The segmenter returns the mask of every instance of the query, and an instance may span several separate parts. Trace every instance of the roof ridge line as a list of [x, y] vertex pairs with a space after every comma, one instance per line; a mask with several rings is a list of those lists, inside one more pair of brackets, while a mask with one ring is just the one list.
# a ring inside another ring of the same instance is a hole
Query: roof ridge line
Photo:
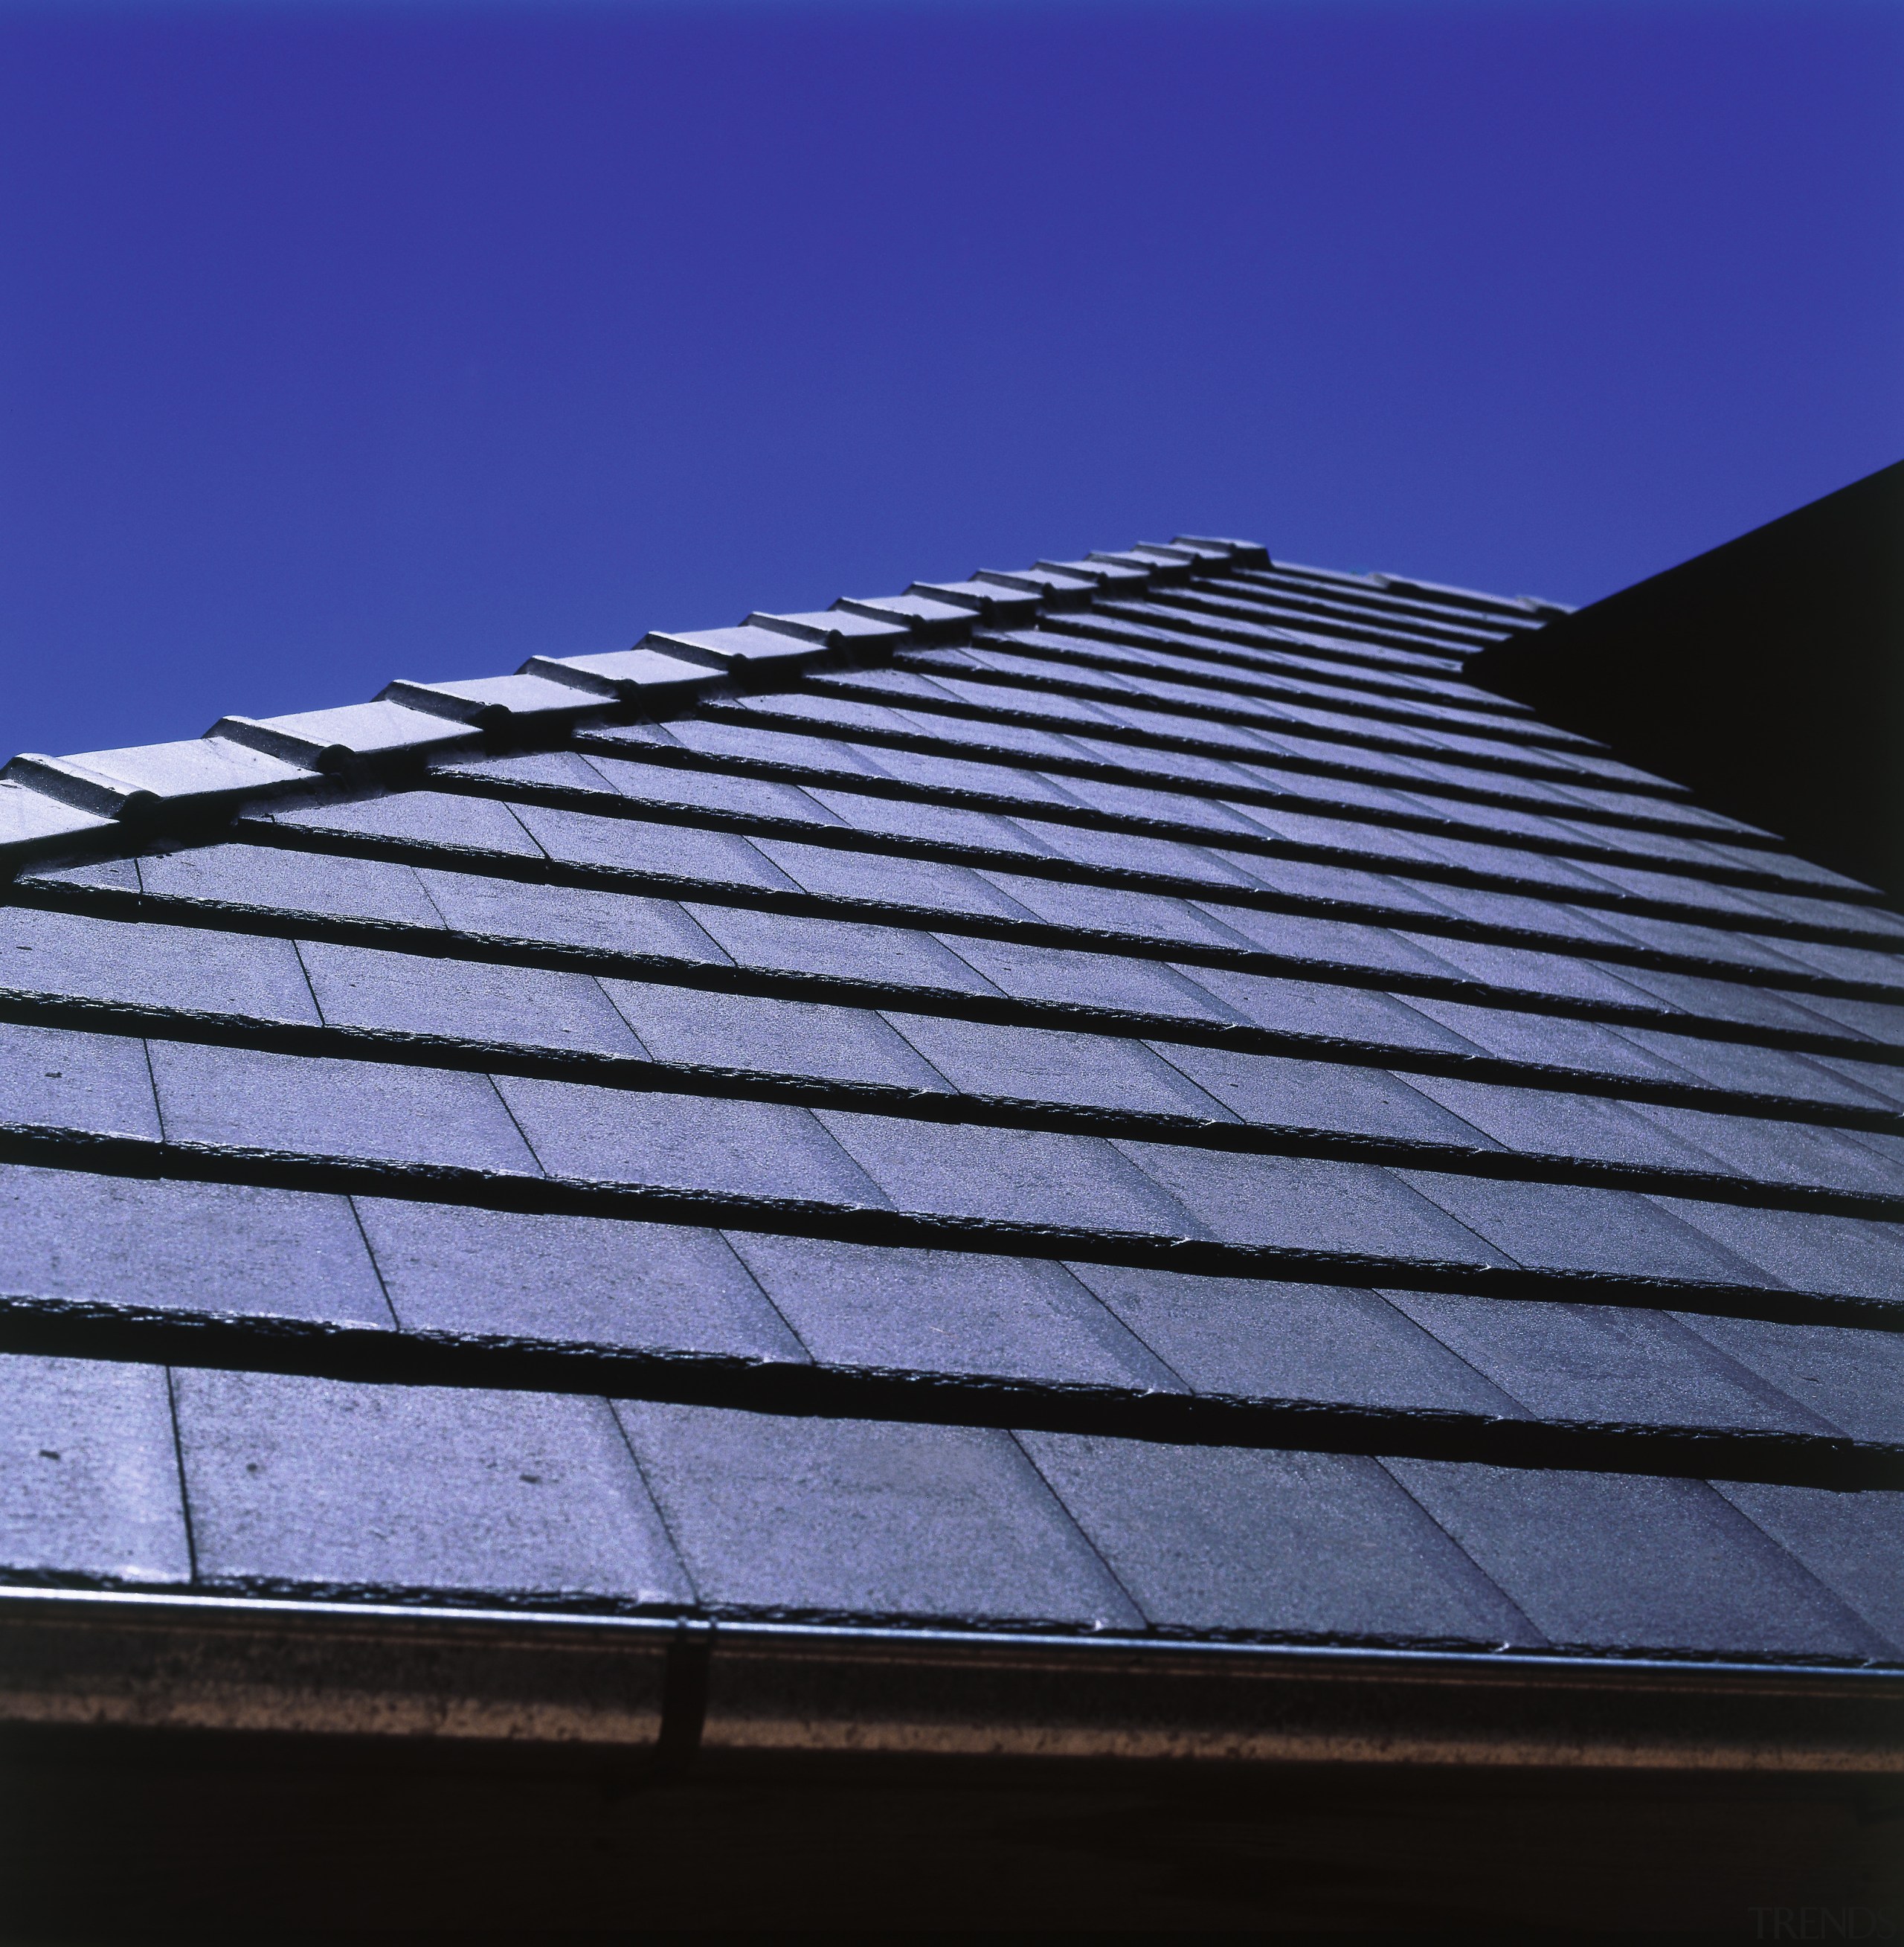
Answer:
[[[738, 694], [795, 671], [883, 662], [899, 648], [964, 637], [976, 626], [1073, 607], [1237, 568], [1273, 568], [1268, 548], [1258, 542], [1184, 536], [1012, 571], [979, 569], [963, 581], [915, 582], [899, 596], [841, 599], [828, 611], [786, 614], [755, 611], [732, 627], [646, 633], [630, 649], [561, 657], [532, 655], [511, 674], [425, 683], [396, 679], [368, 701], [257, 720], [236, 713], [221, 717], [200, 737], [57, 756], [22, 752], [0, 769], [0, 875], [48, 852], [82, 849], [122, 829], [228, 815], [244, 805], [325, 782], [390, 785], [408, 781], [431, 758], [494, 747], [523, 748], [599, 716], [661, 714], [707, 695]], [[1519, 602], [1488, 596], [1508, 610]]]

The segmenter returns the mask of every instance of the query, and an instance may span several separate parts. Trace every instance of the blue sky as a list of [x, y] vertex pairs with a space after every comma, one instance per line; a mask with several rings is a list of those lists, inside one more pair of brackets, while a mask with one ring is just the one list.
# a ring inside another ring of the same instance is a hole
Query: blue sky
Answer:
[[1587, 601], [1900, 457], [1904, 439], [1904, 5], [1726, 0], [1063, 4], [652, 5], [0, 4], [0, 744], [61, 752], [196, 734], [228, 710], [261, 715], [363, 698], [389, 679], [486, 673], [636, 637], [1181, 529], [1244, 533], [1290, 557]]

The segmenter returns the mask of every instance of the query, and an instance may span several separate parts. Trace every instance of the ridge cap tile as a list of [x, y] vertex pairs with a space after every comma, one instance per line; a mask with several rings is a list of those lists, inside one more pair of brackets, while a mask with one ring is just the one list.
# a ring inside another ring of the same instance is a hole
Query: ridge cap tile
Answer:
[[737, 625], [704, 630], [649, 632], [636, 646], [677, 657], [706, 656], [713, 659], [711, 667], [757, 670], [793, 670], [808, 667], [825, 654], [825, 645], [805, 642], [782, 631], [744, 623]]

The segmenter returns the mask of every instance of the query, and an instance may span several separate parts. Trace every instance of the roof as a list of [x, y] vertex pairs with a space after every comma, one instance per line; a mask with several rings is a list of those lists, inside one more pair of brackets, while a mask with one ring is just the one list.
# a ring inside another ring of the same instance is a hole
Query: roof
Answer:
[[[1462, 1672], [1673, 1666], [1739, 1683], [1869, 1677], [1904, 1664], [1904, 922], [1876, 894], [1468, 679], [1469, 658], [1562, 611], [1431, 583], [1290, 565], [1247, 543], [1180, 540], [571, 658], [140, 750], [16, 760], [0, 786], [12, 875], [0, 924], [0, 1559], [14, 1618], [159, 1615], [174, 1637], [240, 1613], [447, 1630], [478, 1618], [547, 1658], [565, 1616], [657, 1630], [700, 1718], [727, 1644], [1020, 1644], [1073, 1671], [1091, 1654], [1389, 1658]], [[180, 1666], [159, 1660], [113, 1709], [169, 1708]], [[31, 1713], [70, 1677], [44, 1670], [4, 1707]]]

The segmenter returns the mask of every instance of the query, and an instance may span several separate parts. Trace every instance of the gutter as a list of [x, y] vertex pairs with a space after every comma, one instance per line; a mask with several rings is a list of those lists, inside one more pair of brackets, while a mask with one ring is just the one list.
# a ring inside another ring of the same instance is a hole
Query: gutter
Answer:
[[1213, 1644], [946, 1630], [905, 1630], [17, 1588], [0, 1592], [0, 1726], [101, 1727], [488, 1744], [523, 1750], [589, 1750], [646, 1762], [664, 1778], [796, 1772], [1051, 1774], [1079, 1767], [1246, 1768], [1317, 1765], [1881, 1776], [1904, 1773], [1904, 1671], [1546, 1655]]

